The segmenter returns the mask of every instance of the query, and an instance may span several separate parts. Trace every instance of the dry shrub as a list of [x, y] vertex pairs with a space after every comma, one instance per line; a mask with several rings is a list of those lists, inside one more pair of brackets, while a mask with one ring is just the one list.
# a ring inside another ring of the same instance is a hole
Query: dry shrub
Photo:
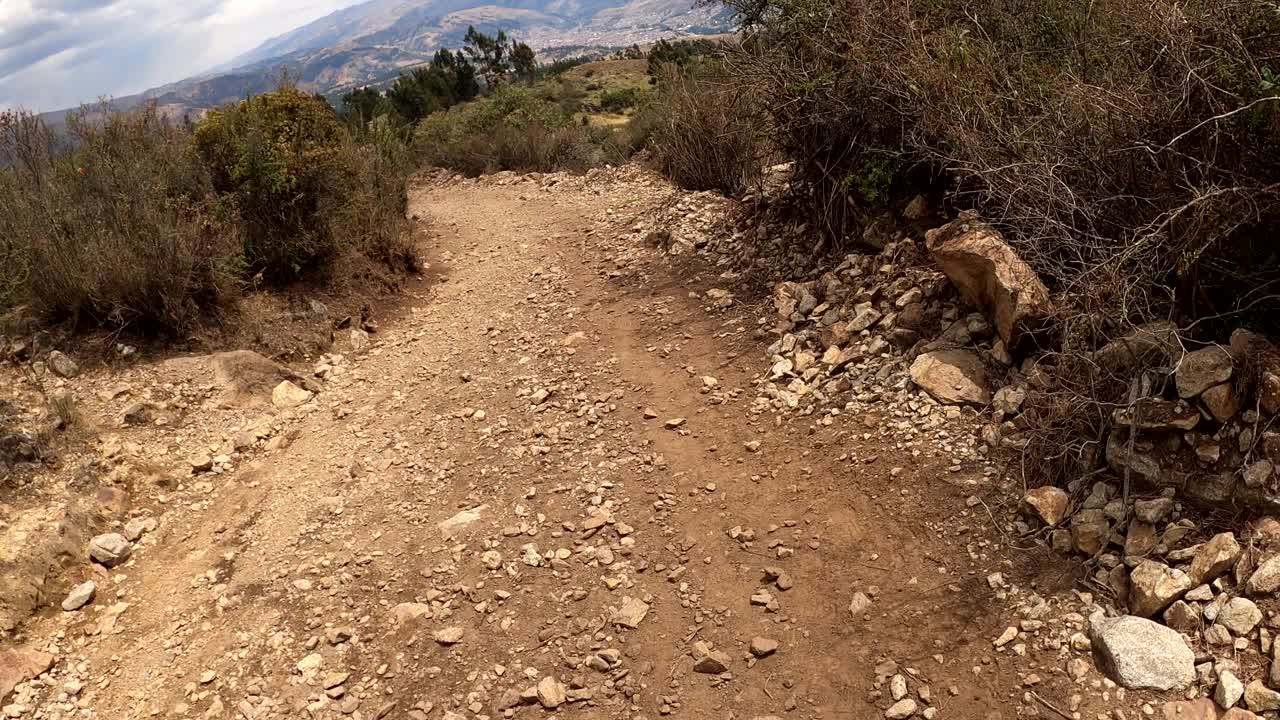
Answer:
[[703, 67], [688, 72], [668, 64], [660, 76], [658, 99], [638, 117], [637, 123], [653, 123], [647, 130], [650, 149], [657, 168], [675, 183], [689, 190], [716, 190], [728, 195], [740, 194], [759, 178], [762, 161], [762, 146], [757, 135], [758, 110], [749, 90], [719, 72]]
[[625, 159], [625, 152], [608, 129], [576, 123], [557, 97], [551, 97], [545, 87], [502, 85], [492, 96], [428, 116], [416, 129], [414, 143], [419, 160], [428, 165], [453, 169], [471, 176], [500, 171], [549, 172], [560, 170], [583, 172], [593, 167]]
[[185, 132], [169, 123], [151, 107], [135, 113], [82, 113], [71, 116], [67, 129], [72, 150], [60, 149], [57, 137], [33, 116], [15, 113], [0, 117], [0, 164], [9, 168], [0, 172], [0, 277], [0, 302], [27, 303], [46, 316], [120, 326], [132, 324], [177, 330], [224, 304], [235, 292], [235, 259], [239, 251], [237, 227], [215, 203], [209, 175]]
[[1079, 479], [1097, 471], [1112, 412], [1138, 396], [1158, 395], [1169, 368], [1103, 369], [1090, 360], [1093, 351], [1145, 321], [1173, 320], [1188, 341], [1225, 341], [1227, 328], [1246, 324], [1271, 334], [1280, 331], [1280, 258], [1271, 234], [1280, 218], [1280, 84], [1274, 72], [1280, 52], [1280, 12], [1274, 4], [1241, 0], [1118, 0], [1102, 3], [1080, 0], [726, 0], [745, 20], [745, 40], [730, 57], [730, 72], [766, 107], [777, 144], [797, 163], [797, 184], [815, 224], [837, 243], [849, 243], [890, 199], [908, 199], [918, 191], [946, 199], [947, 210], [976, 209], [1000, 229], [1057, 293], [1062, 315], [1048, 356], [1053, 382], [1032, 392], [1018, 428], [1028, 430], [1027, 467], [1039, 479]]
[[1280, 256], [1274, 253], [1267, 229], [1280, 217], [1280, 101], [1270, 65], [1280, 53], [1280, 14], [1271, 4], [1246, 1], [1119, 0], [1105, 3], [1052, 0], [930, 0], [910, 3], [893, 0], [729, 0], [753, 30], [732, 65], [735, 76], [765, 102], [783, 148], [796, 160], [812, 208], [835, 239], [848, 237], [887, 195], [917, 191], [926, 182], [944, 190], [954, 205], [978, 209], [1007, 235], [1042, 274], [1078, 307], [1105, 314], [1113, 324], [1089, 335], [1112, 336], [1133, 318], [1173, 316], [1183, 320], [1245, 312], [1276, 327]]
[[212, 113], [194, 133], [165, 119], [153, 105], [125, 114], [103, 107], [71, 115], [64, 139], [29, 113], [0, 113], [0, 311], [27, 304], [47, 321], [71, 320], [74, 325], [124, 327], [141, 332], [184, 332], [202, 321], [232, 319], [228, 310], [246, 283], [310, 280], [341, 280], [416, 268], [407, 217], [408, 152], [393, 133], [370, 132], [370, 141], [358, 144], [323, 101], [287, 88]]

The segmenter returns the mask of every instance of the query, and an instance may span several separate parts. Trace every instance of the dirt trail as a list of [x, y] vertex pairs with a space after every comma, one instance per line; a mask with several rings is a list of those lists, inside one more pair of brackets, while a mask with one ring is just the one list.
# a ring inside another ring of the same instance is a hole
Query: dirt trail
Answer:
[[[416, 191], [412, 209], [433, 221], [428, 255], [440, 277], [411, 299], [402, 319], [386, 323], [375, 344], [304, 410], [291, 445], [217, 479], [206, 495], [174, 495], [138, 556], [100, 581], [100, 599], [86, 612], [44, 616], [27, 633], [61, 656], [38, 717], [449, 718], [519, 717], [874, 718], [892, 703], [889, 676], [902, 673], [925, 718], [1014, 718], [1040, 706], [1024, 693], [1027, 672], [1039, 672], [1038, 693], [1060, 708], [1075, 690], [1061, 668], [1063, 625], [1019, 653], [994, 651], [991, 641], [1019, 620], [992, 574], [1044, 594], [1036, 617], [1055, 622], [1062, 613], [1051, 596], [1072, 581], [1039, 550], [1007, 547], [999, 513], [974, 500], [988, 488], [982, 465], [956, 464], [951, 448], [966, 441], [963, 428], [915, 423], [913, 408], [886, 407], [876, 415], [778, 415], [752, 407], [762, 343], [751, 336], [759, 313], [746, 306], [711, 313], [696, 293], [710, 286], [714, 271], [669, 266], [658, 254], [626, 246], [612, 230], [653, 209], [626, 188], [543, 187], [527, 182], [432, 185]], [[728, 655], [724, 674], [694, 673], [693, 647], [701, 640]], [[777, 652], [756, 660], [749, 649], [754, 637], [778, 641]], [[618, 622], [638, 601], [649, 607], [634, 629]], [[870, 594], [872, 605], [856, 618], [848, 609], [856, 592]], [[476, 507], [473, 520], [443, 532], [439, 523]], [[786, 572], [782, 584], [764, 580], [767, 566]], [[78, 703], [60, 684], [81, 678]], [[547, 677], [541, 698], [518, 698]]]

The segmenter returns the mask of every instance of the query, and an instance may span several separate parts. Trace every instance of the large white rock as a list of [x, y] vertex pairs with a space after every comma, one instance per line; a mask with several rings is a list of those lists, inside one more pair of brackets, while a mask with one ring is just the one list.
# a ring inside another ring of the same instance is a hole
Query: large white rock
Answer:
[[272, 391], [272, 403], [276, 408], [283, 409], [293, 408], [302, 405], [311, 399], [313, 393], [286, 380], [279, 383]]
[[926, 233], [927, 249], [939, 267], [969, 302], [981, 309], [994, 326], [1007, 348], [1015, 349], [1025, 333], [1037, 330], [1052, 309], [1049, 291], [1032, 268], [1024, 262], [994, 229], [972, 214], [964, 214], [955, 221]]
[[94, 537], [89, 544], [89, 552], [91, 559], [107, 567], [113, 567], [126, 561], [132, 553], [132, 545], [124, 536], [118, 533], [109, 533]]
[[1194, 653], [1180, 634], [1172, 629], [1143, 618], [1132, 616], [1105, 618], [1100, 613], [1091, 618], [1090, 625], [1093, 646], [1102, 662], [1102, 668], [1116, 682], [1129, 689], [1147, 689], [1165, 691], [1184, 688], [1195, 682]]
[[941, 403], [948, 404], [962, 404], [987, 405], [992, 401], [992, 396], [984, 364], [975, 352], [954, 349], [937, 351], [921, 354], [913, 363], [909, 371], [912, 381]]

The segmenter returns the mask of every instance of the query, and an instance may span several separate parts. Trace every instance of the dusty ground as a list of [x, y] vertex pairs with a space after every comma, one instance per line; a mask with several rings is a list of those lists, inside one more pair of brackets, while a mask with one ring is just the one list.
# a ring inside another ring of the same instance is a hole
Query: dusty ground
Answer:
[[[140, 482], [129, 513], [157, 519], [130, 562], [106, 572], [74, 562], [54, 586], [97, 577], [98, 595], [91, 607], [63, 614], [52, 597], [46, 609], [12, 637], [13, 646], [48, 650], [58, 659], [43, 679], [19, 688], [12, 717], [133, 719], [150, 717], [321, 718], [880, 718], [893, 701], [890, 678], [901, 673], [921, 715], [939, 718], [1057, 717], [1077, 705], [1083, 717], [1138, 706], [1092, 672], [1076, 681], [1066, 671], [1070, 637], [1084, 625], [1072, 567], [1041, 546], [1011, 542], [992, 469], [958, 450], [971, 445], [975, 419], [917, 422], [917, 407], [819, 417], [760, 411], [752, 381], [762, 369], [762, 340], [754, 333], [761, 310], [743, 302], [714, 312], [699, 293], [717, 283], [716, 271], [623, 241], [618, 231], [650, 212], [658, 193], [648, 184], [488, 182], [422, 186], [413, 197], [413, 210], [433, 220], [429, 246], [424, 249], [438, 274], [418, 288], [399, 320], [386, 321], [371, 346], [299, 410], [266, 416], [274, 436], [294, 438], [287, 447], [234, 453], [234, 469], [220, 475], [175, 478], [173, 487]], [[180, 427], [118, 432], [181, 465], [181, 457], [212, 449], [264, 411], [219, 415], [215, 409], [186, 412]], [[727, 654], [727, 673], [693, 672], [695, 642]], [[778, 642], [777, 652], [753, 659], [754, 637]], [[547, 709], [517, 694], [542, 682]], [[992, 640], [1022, 622], [1024, 633], [998, 650]], [[854, 593], [873, 599], [863, 614], [850, 614]], [[620, 625], [626, 610], [648, 606], [640, 622]], [[68, 385], [109, 386], [100, 373]], [[785, 572], [782, 584], [765, 580], [765, 567]], [[472, 521], [440, 526], [467, 509]]]

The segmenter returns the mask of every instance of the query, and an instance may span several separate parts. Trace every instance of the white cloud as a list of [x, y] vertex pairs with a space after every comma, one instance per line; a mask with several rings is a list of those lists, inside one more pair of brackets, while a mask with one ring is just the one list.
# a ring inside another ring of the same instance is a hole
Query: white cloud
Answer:
[[122, 96], [179, 80], [229, 60], [271, 38], [359, 0], [165, 0], [0, 0], [0, 108], [18, 106], [44, 111], [69, 107], [105, 96]]

